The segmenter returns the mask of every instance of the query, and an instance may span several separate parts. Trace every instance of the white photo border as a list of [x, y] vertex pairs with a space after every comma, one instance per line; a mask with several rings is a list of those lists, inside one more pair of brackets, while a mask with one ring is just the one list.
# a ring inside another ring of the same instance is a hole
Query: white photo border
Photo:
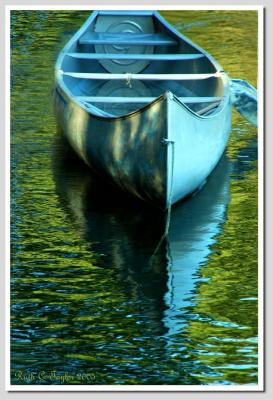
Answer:
[[[264, 7], [260, 5], [162, 5], [114, 5], [76, 5], [22, 4], [18, 5], [5, 5], [5, 102], [6, 106], [5, 113], [5, 167], [6, 171], [5, 184], [6, 221], [5, 226], [6, 247], [5, 260], [6, 266], [5, 287], [6, 291], [5, 324], [6, 341], [5, 346], [5, 378], [6, 392], [27, 392], [38, 391], [42, 392], [57, 391], [79, 392], [83, 391], [98, 392], [108, 391], [113, 392], [143, 391], [148, 392], [192, 392], [264, 392], [264, 163], [265, 159], [264, 154]], [[98, 9], [125, 10], [148, 10], [152, 9], [161, 10], [211, 10], [258, 11], [258, 17], [258, 219], [259, 223], [258, 228], [259, 241], [258, 246], [258, 263], [259, 267], [258, 278], [259, 301], [258, 330], [259, 334], [258, 355], [258, 385], [231, 385], [227, 386], [215, 385], [92, 385], [14, 385], [10, 383], [10, 262], [10, 213], [9, 209], [10, 197], [10, 74], [10, 11], [15, 10], [95, 10]]]

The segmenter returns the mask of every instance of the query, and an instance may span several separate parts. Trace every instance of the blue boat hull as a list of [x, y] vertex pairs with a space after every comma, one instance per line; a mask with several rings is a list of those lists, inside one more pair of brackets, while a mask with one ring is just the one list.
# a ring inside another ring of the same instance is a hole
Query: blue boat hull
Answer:
[[85, 162], [96, 171], [115, 182], [120, 188], [146, 201], [164, 209], [168, 206], [168, 201], [173, 204], [191, 194], [201, 186], [218, 162], [225, 148], [231, 126], [231, 105], [228, 101], [221, 112], [211, 118], [198, 117], [169, 93], [166, 94], [140, 110], [123, 117], [106, 119], [89, 113], [66, 95], [58, 87], [55, 92], [55, 111], [58, 119], [58, 123], [72, 147]]

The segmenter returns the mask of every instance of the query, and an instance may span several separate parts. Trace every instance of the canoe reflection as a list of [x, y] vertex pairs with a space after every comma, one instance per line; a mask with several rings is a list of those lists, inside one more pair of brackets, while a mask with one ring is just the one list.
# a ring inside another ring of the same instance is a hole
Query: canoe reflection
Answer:
[[154, 310], [159, 311], [163, 330], [170, 336], [183, 328], [183, 312], [191, 303], [198, 281], [198, 269], [206, 260], [211, 251], [211, 246], [215, 241], [225, 217], [225, 213], [229, 200], [229, 163], [224, 155], [203, 189], [194, 196], [173, 207], [168, 237], [151, 260], [152, 255], [164, 231], [165, 221], [165, 214], [145, 205], [91, 174], [89, 169], [70, 153], [62, 140], [57, 145], [57, 155], [53, 166], [57, 193], [64, 208], [79, 228], [80, 232], [90, 244], [90, 248], [99, 255], [98, 262], [102, 268], [113, 268], [121, 279], [129, 283], [128, 288], [133, 288], [130, 295], [148, 298], [154, 302]]
[[221, 227], [225, 219], [226, 212], [230, 197], [230, 173], [231, 165], [228, 161], [227, 157], [224, 155], [203, 189], [197, 194], [173, 209], [168, 238], [169, 254], [167, 272], [168, 276], [167, 291], [164, 298], [167, 307], [164, 314], [164, 324], [169, 330], [170, 335], [174, 334], [182, 329], [185, 324], [185, 315], [187, 307], [193, 304], [196, 285], [202, 280], [198, 275], [199, 267], [205, 263], [208, 256], [212, 250], [211, 246], [216, 242], [217, 235], [220, 233]]
[[129, 296], [138, 301], [144, 297], [152, 301], [153, 312], [159, 312], [158, 318], [162, 320], [162, 311], [165, 307], [164, 298], [167, 288], [167, 280], [166, 269], [167, 265], [166, 248], [166, 242], [155, 256], [153, 263], [148, 262], [164, 231], [164, 214], [159, 211], [155, 211], [126, 193], [122, 193], [119, 188], [100, 180], [97, 176], [91, 174], [90, 169], [71, 153], [63, 140], [57, 143], [53, 168], [57, 193], [63, 207], [78, 228], [80, 233], [90, 245], [90, 250], [96, 253], [98, 265], [102, 268], [108, 268], [112, 269], [117, 281], [126, 282]]

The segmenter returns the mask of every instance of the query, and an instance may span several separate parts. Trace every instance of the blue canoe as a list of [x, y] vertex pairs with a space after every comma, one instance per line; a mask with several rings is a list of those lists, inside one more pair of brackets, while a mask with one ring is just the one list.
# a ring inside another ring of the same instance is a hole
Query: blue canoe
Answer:
[[58, 123], [76, 153], [91, 167], [102, 175], [109, 178], [123, 189], [144, 200], [164, 209], [199, 189], [218, 162], [225, 148], [231, 127], [231, 102], [229, 78], [219, 65], [210, 55], [177, 31], [156, 11], [95, 11], [60, 52], [56, 65], [55, 111]]

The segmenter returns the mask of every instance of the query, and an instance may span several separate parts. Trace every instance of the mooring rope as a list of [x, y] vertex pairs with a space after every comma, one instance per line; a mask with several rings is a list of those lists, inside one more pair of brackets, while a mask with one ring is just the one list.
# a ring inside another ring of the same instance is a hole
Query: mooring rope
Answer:
[[172, 197], [173, 191], [173, 187], [174, 167], [175, 147], [175, 142], [171, 140], [167, 139], [163, 139], [163, 144], [171, 145], [171, 172], [170, 187], [169, 194], [167, 202], [167, 212], [165, 228], [164, 232], [153, 253], [151, 257], [151, 261], [161, 246], [164, 240], [167, 236], [169, 232], [170, 223], [171, 219]]
[[128, 88], [132, 88], [132, 82], [131, 84], [132, 77], [132, 73], [126, 73], [125, 76], [126, 81], [126, 85], [130, 87]]
[[166, 139], [163, 141], [169, 145], [170, 143], [171, 147], [171, 174], [170, 187], [169, 198], [167, 204], [167, 218], [166, 223], [164, 236], [165, 235], [166, 237], [169, 231], [169, 230], [171, 215], [172, 200], [173, 190], [173, 184], [174, 168], [175, 146], [175, 142], [171, 140]]

